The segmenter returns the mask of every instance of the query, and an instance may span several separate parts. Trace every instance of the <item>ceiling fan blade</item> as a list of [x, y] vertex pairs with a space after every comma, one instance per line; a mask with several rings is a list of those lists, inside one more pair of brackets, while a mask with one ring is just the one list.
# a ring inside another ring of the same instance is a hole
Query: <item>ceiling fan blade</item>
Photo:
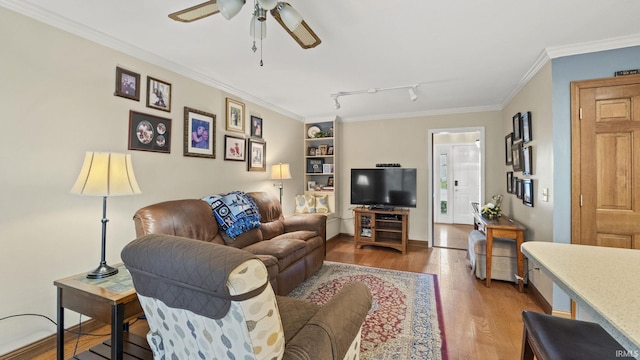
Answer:
[[201, 19], [205, 17], [219, 13], [218, 5], [217, 4], [217, 0], [212, 0], [194, 6], [189, 8], [178, 11], [168, 15], [171, 19], [182, 22], [190, 22]]
[[281, 17], [276, 7], [270, 11], [272, 15], [276, 20], [287, 32], [303, 49], [307, 49], [315, 47], [321, 43], [320, 39], [303, 19], [299, 26], [292, 31], [286, 26]]

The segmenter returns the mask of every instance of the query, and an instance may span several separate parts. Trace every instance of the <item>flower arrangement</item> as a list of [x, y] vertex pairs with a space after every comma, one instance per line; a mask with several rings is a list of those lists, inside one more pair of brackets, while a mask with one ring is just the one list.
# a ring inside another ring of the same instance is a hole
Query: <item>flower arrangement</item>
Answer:
[[481, 210], [481, 215], [489, 219], [496, 219], [501, 216], [501, 208], [500, 208], [502, 200], [502, 195], [499, 194], [492, 196], [492, 201], [484, 205]]

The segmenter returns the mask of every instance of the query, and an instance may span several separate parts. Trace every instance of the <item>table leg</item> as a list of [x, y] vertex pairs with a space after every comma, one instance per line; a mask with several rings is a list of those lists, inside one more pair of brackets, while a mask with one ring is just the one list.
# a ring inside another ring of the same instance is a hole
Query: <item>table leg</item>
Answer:
[[120, 304], [112, 306], [111, 337], [111, 359], [122, 360], [123, 358], [123, 333], [124, 311], [124, 304]]
[[519, 278], [518, 281], [518, 288], [519, 292], [524, 292], [524, 284], [523, 280], [524, 274], [524, 256], [521, 250], [521, 246], [523, 242], [523, 231], [518, 231], [516, 235], [516, 242], [517, 264], [517, 269]]
[[486, 287], [490, 287], [491, 283], [492, 256], [493, 229], [487, 227], [486, 232], [486, 267], [485, 265], [486, 271]]
[[62, 289], [57, 287], [57, 337], [56, 341], [57, 349], [57, 360], [64, 360], [64, 308], [62, 305]]

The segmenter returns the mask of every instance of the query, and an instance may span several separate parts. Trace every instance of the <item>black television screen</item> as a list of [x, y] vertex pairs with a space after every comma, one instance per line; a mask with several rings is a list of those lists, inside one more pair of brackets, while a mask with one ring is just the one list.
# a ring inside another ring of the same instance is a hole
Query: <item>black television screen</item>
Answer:
[[366, 168], [364, 169], [351, 169], [351, 204], [387, 207], [416, 207], [417, 200], [416, 191], [416, 168]]

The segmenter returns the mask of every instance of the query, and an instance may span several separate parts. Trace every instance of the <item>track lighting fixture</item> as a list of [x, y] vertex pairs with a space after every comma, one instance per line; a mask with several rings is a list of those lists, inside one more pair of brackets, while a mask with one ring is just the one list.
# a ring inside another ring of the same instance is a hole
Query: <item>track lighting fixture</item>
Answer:
[[341, 105], [338, 100], [338, 96], [334, 96], [334, 105], [335, 109], [340, 109]]
[[345, 92], [340, 92], [329, 95], [334, 99], [334, 105], [335, 109], [340, 109], [340, 104], [338, 101], [338, 97], [341, 96], [361, 94], [375, 94], [379, 92], [386, 91], [402, 89], [408, 89], [409, 95], [411, 101], [417, 101], [418, 97], [416, 90], [419, 85], [420, 84], [408, 85], [392, 87], [384, 88], [370, 88], [365, 90], [361, 90]]

